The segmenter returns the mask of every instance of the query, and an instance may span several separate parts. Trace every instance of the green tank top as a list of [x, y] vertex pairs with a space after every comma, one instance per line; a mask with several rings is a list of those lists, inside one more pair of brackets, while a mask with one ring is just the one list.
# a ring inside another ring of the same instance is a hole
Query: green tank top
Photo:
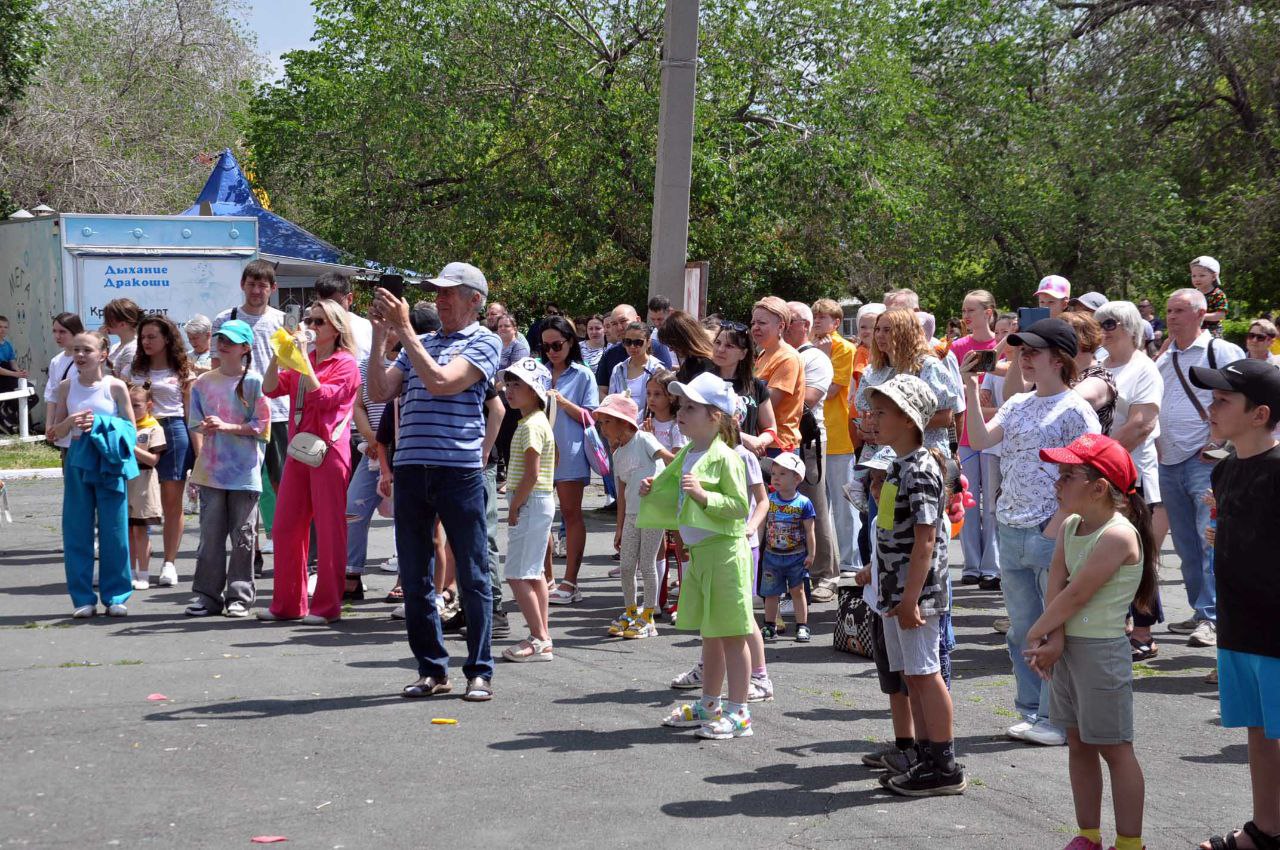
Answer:
[[[1125, 633], [1125, 619], [1130, 605], [1134, 598], [1142, 576], [1143, 566], [1140, 558], [1138, 563], [1123, 565], [1112, 576], [1076, 614], [1065, 622], [1065, 635], [1076, 637], [1099, 638], [1123, 637]], [[1113, 518], [1091, 534], [1080, 536], [1076, 534], [1081, 519], [1079, 515], [1073, 515], [1066, 519], [1063, 528], [1066, 565], [1069, 579], [1083, 569], [1103, 533], [1117, 524], [1133, 529], [1127, 518], [1117, 512]]]

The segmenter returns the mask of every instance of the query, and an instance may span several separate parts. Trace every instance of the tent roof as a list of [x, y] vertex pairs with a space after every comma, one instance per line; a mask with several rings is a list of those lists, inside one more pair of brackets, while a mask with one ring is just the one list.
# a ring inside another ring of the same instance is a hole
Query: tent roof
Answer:
[[180, 214], [192, 216], [201, 215], [202, 204], [207, 203], [214, 216], [255, 216], [259, 221], [259, 249], [261, 253], [331, 265], [339, 265], [354, 268], [352, 256], [301, 227], [267, 210], [260, 205], [243, 171], [230, 149], [224, 149], [195, 204]]

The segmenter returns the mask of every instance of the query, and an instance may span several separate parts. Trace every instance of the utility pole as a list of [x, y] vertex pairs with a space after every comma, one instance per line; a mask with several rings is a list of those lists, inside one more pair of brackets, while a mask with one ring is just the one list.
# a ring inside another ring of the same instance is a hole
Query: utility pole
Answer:
[[699, 0], [667, 0], [664, 18], [664, 33], [661, 69], [660, 107], [652, 228], [649, 295], [664, 295], [678, 308], [684, 301], [690, 197], [697, 61]]

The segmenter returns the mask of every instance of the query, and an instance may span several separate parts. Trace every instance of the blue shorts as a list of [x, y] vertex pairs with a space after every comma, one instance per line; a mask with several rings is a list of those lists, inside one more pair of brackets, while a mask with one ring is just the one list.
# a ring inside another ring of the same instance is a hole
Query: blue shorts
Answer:
[[1240, 652], [1219, 648], [1218, 655], [1221, 726], [1230, 728], [1261, 727], [1267, 739], [1280, 740], [1280, 658]]
[[190, 441], [187, 423], [182, 417], [168, 417], [157, 420], [165, 433], [166, 447], [155, 468], [160, 482], [183, 481], [193, 466], [194, 454]]
[[784, 596], [792, 589], [803, 585], [809, 575], [805, 564], [806, 552], [802, 550], [791, 554], [780, 554], [764, 549], [761, 553], [761, 577], [759, 594], [763, 597]]

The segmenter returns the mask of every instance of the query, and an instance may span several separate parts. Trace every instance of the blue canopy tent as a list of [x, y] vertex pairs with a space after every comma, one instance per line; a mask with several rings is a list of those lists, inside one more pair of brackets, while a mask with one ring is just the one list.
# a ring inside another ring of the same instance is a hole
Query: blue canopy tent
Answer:
[[[309, 288], [316, 277], [325, 272], [335, 270], [350, 274], [366, 272], [366, 267], [352, 263], [352, 256], [301, 227], [265, 209], [258, 201], [245, 174], [230, 149], [225, 149], [221, 154], [195, 204], [179, 215], [254, 216], [259, 220], [259, 257], [277, 263], [277, 278], [282, 290], [292, 288]], [[282, 292], [282, 302], [291, 300]]]

